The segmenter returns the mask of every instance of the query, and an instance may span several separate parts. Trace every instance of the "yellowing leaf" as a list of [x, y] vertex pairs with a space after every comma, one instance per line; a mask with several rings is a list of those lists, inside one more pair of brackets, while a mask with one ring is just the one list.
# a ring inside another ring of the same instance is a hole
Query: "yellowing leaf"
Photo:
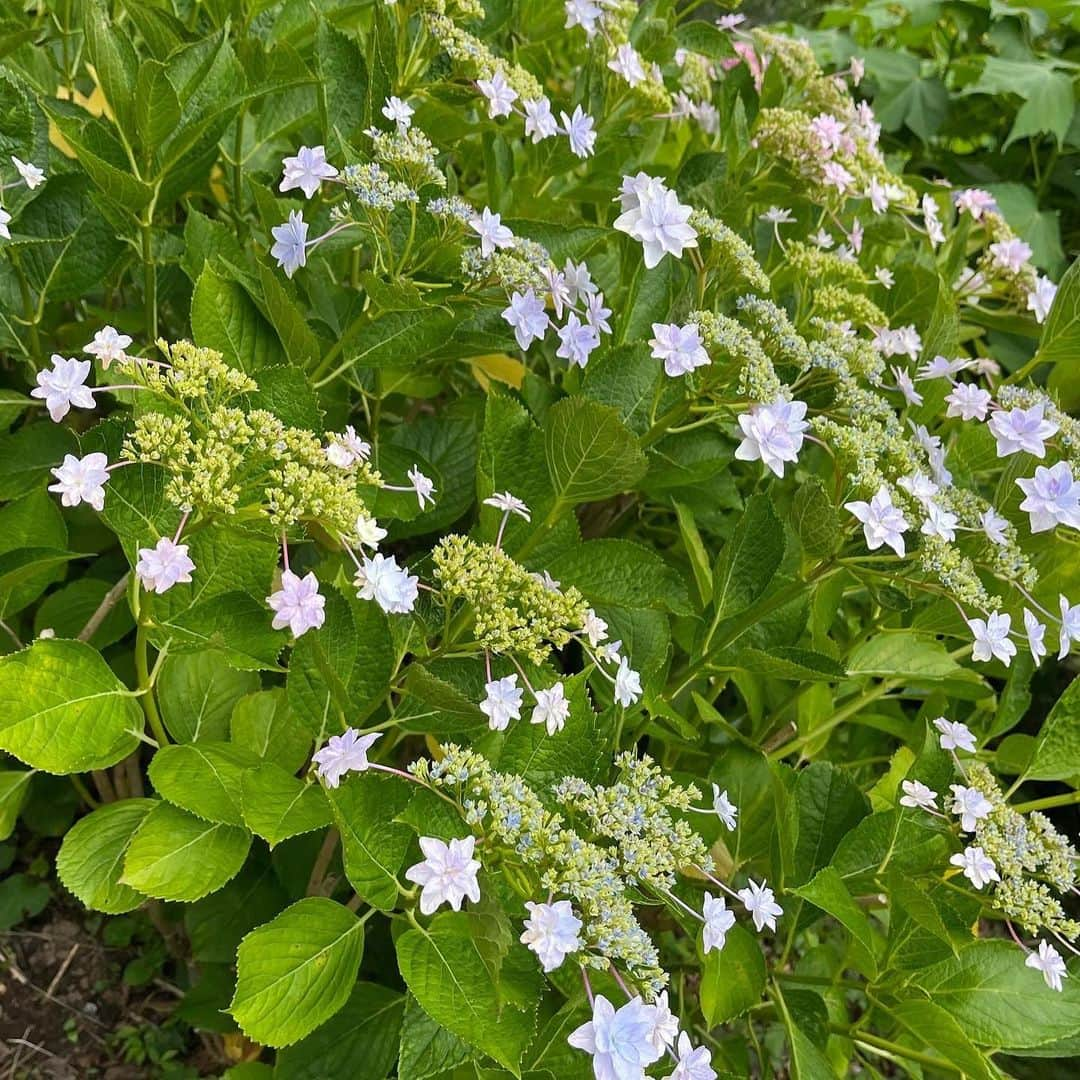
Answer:
[[470, 363], [475, 377], [485, 391], [489, 391], [491, 379], [520, 390], [526, 368], [523, 363], [503, 353], [487, 354], [470, 358]]

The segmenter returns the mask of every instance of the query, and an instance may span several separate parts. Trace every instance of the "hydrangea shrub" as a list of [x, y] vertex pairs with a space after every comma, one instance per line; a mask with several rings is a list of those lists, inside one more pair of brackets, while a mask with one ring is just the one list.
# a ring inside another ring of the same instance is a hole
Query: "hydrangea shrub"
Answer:
[[1076, 853], [1056, 812], [1078, 801], [1080, 710], [1066, 675], [1080, 634], [1080, 426], [1055, 395], [1080, 346], [1080, 275], [1052, 281], [986, 190], [919, 175], [886, 155], [858, 55], [824, 71], [806, 42], [727, 14], [713, 23], [669, 2], [412, 0], [358, 6], [91, 3], [75, 14], [31, 16], [0, 70], [3, 399], [0, 709], [0, 824], [9, 835], [37, 800], [73, 786], [81, 805], [55, 856], [58, 879], [86, 908], [112, 916], [145, 908], [165, 930], [197, 1022], [260, 1045], [262, 1075], [711, 1080], [720, 1075], [1002, 1075], [1005, 1057], [1070, 1057], [1080, 1037]]

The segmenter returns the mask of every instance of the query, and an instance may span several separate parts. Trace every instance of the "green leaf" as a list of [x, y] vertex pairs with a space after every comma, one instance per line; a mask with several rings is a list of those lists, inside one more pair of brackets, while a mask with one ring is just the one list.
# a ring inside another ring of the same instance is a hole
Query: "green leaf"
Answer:
[[152, 154], [158, 149], [174, 131], [181, 115], [180, 103], [168, 78], [164, 64], [154, 60], [144, 60], [139, 68], [135, 96], [135, 115], [137, 131], [143, 147]]
[[1070, 75], [1055, 70], [1049, 60], [1028, 61], [990, 55], [985, 58], [980, 79], [966, 92], [999, 95], [1018, 95], [1025, 101], [1017, 113], [1003, 150], [1019, 138], [1045, 133], [1053, 134], [1059, 144], [1063, 143], [1069, 130], [1074, 110], [1074, 95]]
[[537, 792], [546, 793], [556, 782], [569, 775], [591, 780], [597, 777], [611, 734], [594, 711], [586, 691], [584, 674], [565, 679], [566, 695], [570, 702], [570, 715], [557, 739], [548, 736], [544, 727], [521, 721], [515, 722], [507, 734], [497, 763], [500, 771], [520, 776]]
[[535, 1008], [519, 1009], [508, 1005], [501, 1007], [497, 986], [474, 938], [462, 936], [458, 930], [443, 927], [442, 917], [437, 917], [428, 929], [410, 929], [398, 938], [396, 944], [399, 967], [407, 985], [425, 1011], [441, 1025], [465, 1041], [493, 1058], [516, 1077], [521, 1077], [520, 1059], [535, 1031]]
[[1048, 993], [1041, 974], [1025, 966], [1023, 955], [1012, 943], [1004, 941], [975, 941], [958, 955], [914, 974], [913, 981], [954, 1018], [974, 1044], [1007, 1051], [1034, 1048], [1080, 1032], [1080, 988], [1075, 979], [1064, 979], [1062, 994]]
[[1080, 681], [1072, 681], [1067, 687], [1055, 704], [1041, 726], [1032, 758], [1025, 773], [1026, 779], [1041, 780], [1068, 780], [1080, 776]]
[[138, 71], [138, 59], [130, 38], [121, 32], [109, 16], [103, 4], [97, 0], [91, 0], [86, 7], [83, 24], [88, 55], [104, 94], [121, 130], [131, 132], [134, 126], [134, 112]]
[[[277, 915], [292, 899], [281, 884], [270, 860], [257, 849], [239, 873], [222, 888], [185, 908], [184, 921], [190, 941], [193, 958], [203, 964], [234, 965], [238, 946], [243, 937], [253, 929]], [[233, 983], [230, 977], [227, 992], [232, 993]]]
[[60, 133], [74, 151], [82, 168], [99, 190], [111, 200], [134, 214], [143, 210], [154, 197], [154, 186], [130, 174], [130, 163], [123, 146], [103, 120], [89, 118], [87, 113], [73, 105], [45, 98], [41, 103]]
[[732, 47], [730, 35], [721, 31], [712, 23], [700, 20], [681, 23], [675, 30], [674, 39], [680, 48], [714, 59], [724, 59], [735, 55]]
[[405, 808], [411, 794], [405, 782], [390, 776], [366, 772], [361, 774], [347, 776], [337, 789], [327, 789], [334, 817], [341, 836], [344, 866], [347, 878], [359, 896], [375, 907], [390, 911], [396, 906], [398, 894], [397, 875], [413, 835], [408, 827], [392, 820], [396, 814]]
[[13, 832], [20, 811], [29, 793], [29, 783], [35, 772], [31, 770], [0, 769], [0, 841], [6, 840]]
[[[734, 666], [743, 670], [767, 677], [804, 682], [829, 682], [845, 678], [845, 669], [829, 656], [799, 647], [775, 646], [768, 650], [744, 648], [737, 652], [730, 662]], [[726, 666], [728, 662], [726, 655], [722, 654], [717, 661], [718, 666]]]
[[556, 495], [562, 502], [573, 504], [603, 499], [631, 489], [645, 473], [646, 461], [636, 439], [620, 420], [616, 409], [580, 397], [569, 397], [550, 408], [544, 428], [544, 449], [550, 477]]
[[244, 823], [257, 835], [266, 840], [272, 848], [285, 839], [331, 825], [332, 812], [323, 788], [318, 783], [305, 783], [271, 761], [244, 773], [242, 780]]
[[158, 899], [191, 902], [219, 889], [240, 871], [252, 840], [247, 830], [224, 824], [207, 822], [169, 803], [161, 802], [156, 805], [145, 818], [128, 847], [120, 882]]
[[890, 903], [904, 913], [916, 924], [946, 944], [955, 956], [959, 943], [958, 936], [945, 921], [945, 913], [939, 908], [938, 903], [925, 889], [917, 879], [900, 872], [893, 872], [888, 875], [888, 892]]
[[40, 639], [23, 651], [0, 658], [0, 748], [36, 769], [61, 775], [109, 766], [125, 758], [137, 745], [137, 737], [130, 733], [143, 730], [143, 716], [137, 700], [118, 679], [97, 651], [85, 643], [60, 639]]
[[846, 772], [829, 762], [815, 761], [798, 773], [792, 796], [792, 805], [795, 815], [792, 879], [794, 883], [806, 883], [814, 873], [829, 862], [844, 836], [867, 815], [868, 803], [862, 792]]
[[308, 897], [292, 905], [271, 922], [249, 933], [240, 944], [237, 957], [237, 987], [229, 1009], [243, 1031], [254, 1041], [274, 1047], [284, 1047], [302, 1039], [340, 1010], [349, 998], [356, 980], [364, 944], [363, 923], [347, 908], [326, 898]]
[[213, 650], [204, 650], [197, 652], [168, 655], [162, 665], [157, 685], [158, 700], [163, 720], [171, 737], [179, 742], [190, 743], [207, 740], [221, 742], [228, 738], [230, 717], [237, 702], [246, 695], [258, 689], [260, 682], [256, 673], [238, 670], [228, 665], [221, 653]]
[[288, 706], [285, 693], [280, 687], [243, 696], [235, 703], [230, 721], [229, 741], [253, 751], [260, 759], [273, 762], [294, 774], [307, 759], [312, 743], [311, 737]]
[[223, 277], [211, 266], [206, 266], [198, 278], [192, 298], [191, 311], [192, 330], [196, 344], [221, 351], [227, 363], [248, 372], [284, 363], [286, 358], [273, 327], [265, 320], [240, 284]]
[[615, 344], [619, 345], [636, 340], [649, 339], [652, 323], [661, 322], [668, 316], [687, 279], [687, 270], [675, 258], [664, 258], [652, 269], [646, 269], [639, 245], [635, 242], [623, 241], [631, 255], [624, 266], [629, 273], [624, 301], [617, 307]]
[[294, 644], [286, 682], [288, 709], [316, 743], [321, 745], [328, 735], [340, 732], [353, 712], [353, 702], [346, 685], [356, 664], [358, 649], [358, 637], [352, 609], [336, 590], [326, 590], [325, 623], [319, 631], [306, 633]]
[[[331, 1077], [348, 1076], [354, 1080], [382, 1080], [390, 1071], [398, 1055], [399, 1034], [405, 1009], [405, 999], [403, 995], [377, 983], [359, 982], [353, 989], [346, 1004], [328, 1021], [298, 1043], [282, 1050], [277, 1054], [274, 1074], [275, 1080], [326, 1080]], [[411, 1075], [399, 1070], [399, 1076]]]
[[987, 696], [992, 692], [977, 673], [963, 667], [950, 657], [944, 644], [935, 638], [909, 631], [898, 631], [879, 634], [858, 645], [849, 655], [846, 664], [849, 677], [871, 676], [882, 678], [900, 678], [918, 685], [937, 685], [954, 696], [969, 700]]
[[441, 1025], [424, 1011], [412, 994], [407, 994], [399, 1044], [398, 1074], [401, 1080], [423, 1080], [451, 1072], [455, 1067], [473, 1059], [476, 1053], [467, 1043]]
[[951, 846], [944, 835], [933, 826], [927, 826], [896, 809], [870, 815], [861, 821], [842, 838], [831, 860], [852, 891], [861, 893], [875, 889], [876, 875], [888, 869], [909, 875], [937, 869], [947, 858]]
[[735, 868], [768, 852], [775, 827], [775, 816], [772, 774], [764, 755], [741, 744], [731, 744], [724, 752], [709, 773], [709, 779], [728, 792], [730, 798], [740, 809], [734, 834], [725, 834], [724, 841], [728, 848]]
[[65, 836], [56, 860], [57, 875], [66, 888], [88, 908], [110, 914], [120, 914], [137, 908], [146, 899], [141, 893], [120, 881], [124, 857], [135, 833], [156, 804], [152, 799], [124, 799], [99, 807], [74, 825]]
[[1057, 293], [1043, 328], [1037, 355], [1042, 362], [1057, 364], [1074, 359], [1080, 349], [1080, 259], [1072, 263], [1059, 283]]
[[245, 770], [257, 766], [258, 760], [253, 753], [225, 742], [206, 741], [166, 746], [158, 750], [149, 766], [148, 775], [156, 790], [164, 799], [206, 821], [237, 826], [245, 825], [242, 809], [241, 781]]
[[812, 555], [823, 556], [832, 554], [837, 548], [841, 537], [841, 529], [838, 514], [821, 481], [816, 477], [811, 477], [796, 489], [792, 502], [791, 521], [805, 552]]
[[692, 612], [686, 585], [681, 575], [653, 550], [630, 540], [616, 539], [596, 539], [577, 544], [549, 561], [546, 568], [564, 586], [576, 586], [592, 605], [611, 605], [632, 609], [658, 610], [687, 615]]
[[455, 326], [455, 320], [444, 310], [436, 308], [419, 308], [413, 310], [388, 312], [363, 325], [343, 350], [345, 359], [333, 371], [318, 382], [328, 382], [354, 367], [375, 368], [405, 364], [411, 365], [445, 345]]
[[319, 339], [309, 327], [304, 313], [284, 283], [280, 275], [261, 261], [258, 265], [259, 278], [266, 304], [267, 314], [283, 345], [286, 355], [293, 364], [303, 365], [318, 358], [322, 351]]
[[651, 415], [660, 380], [664, 378], [662, 365], [652, 355], [647, 343], [638, 341], [619, 346], [601, 348], [592, 356], [582, 378], [581, 392], [590, 399], [616, 408], [622, 421], [638, 436], [644, 435], [651, 425]]
[[764, 593], [779, 567], [784, 555], [785, 544], [783, 528], [767, 496], [758, 493], [750, 498], [732, 536], [719, 555], [714, 571], [713, 595], [718, 619], [732, 616], [746, 609]]
[[824, 1050], [825, 1038], [818, 1040], [812, 1037], [811, 1032], [828, 1017], [827, 1007], [819, 995], [806, 991], [790, 990], [776, 996], [776, 1003], [787, 1032], [791, 1050], [790, 1073], [793, 1080], [835, 1080], [836, 1074]]
[[766, 984], [766, 965], [758, 940], [752, 933], [739, 923], [729, 930], [722, 950], [713, 950], [704, 956], [700, 989], [702, 1011], [710, 1027], [731, 1021], [759, 1003]]
[[976, 1048], [959, 1022], [944, 1008], [932, 1001], [912, 999], [889, 1006], [889, 1014], [893, 1016], [918, 1039], [941, 1054], [965, 1075], [975, 1080], [992, 1080], [1000, 1075]]
[[10, 434], [0, 434], [0, 500], [12, 499], [36, 487], [48, 476], [51, 468], [62, 462], [65, 453], [77, 453], [77, 442], [70, 429], [47, 421], [27, 424]]
[[877, 977], [877, 955], [879, 951], [879, 937], [874, 933], [868, 916], [855, 902], [838, 871], [834, 867], [825, 866], [806, 884], [792, 891], [832, 916], [850, 933], [856, 948], [856, 963], [871, 980]]

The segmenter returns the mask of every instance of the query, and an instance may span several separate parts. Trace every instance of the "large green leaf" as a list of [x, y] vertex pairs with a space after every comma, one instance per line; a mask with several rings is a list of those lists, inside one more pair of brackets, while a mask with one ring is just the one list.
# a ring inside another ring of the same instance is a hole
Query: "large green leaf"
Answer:
[[237, 956], [237, 986], [230, 1010], [243, 1031], [254, 1041], [279, 1048], [299, 1041], [340, 1010], [347, 1001], [355, 983], [364, 945], [363, 924], [348, 908], [324, 897], [309, 897], [296, 902], [269, 923], [249, 933], [240, 944]]
[[710, 1027], [725, 1023], [741, 1015], [760, 1001], [766, 982], [766, 969], [765, 960], [756, 937], [742, 925], [736, 924], [728, 931], [725, 943], [721, 950], [712, 950], [704, 957], [700, 990], [702, 1011]]
[[251, 750], [262, 760], [274, 762], [293, 774], [306, 761], [312, 744], [311, 736], [303, 727], [288, 705], [285, 692], [280, 688], [245, 695], [235, 703], [230, 720], [229, 737], [233, 743]]
[[393, 777], [367, 772], [345, 777], [339, 787], [328, 791], [335, 821], [341, 835], [345, 873], [357, 894], [374, 906], [388, 910], [396, 906], [398, 891], [397, 876], [412, 836], [408, 827], [391, 819], [407, 805], [411, 794], [408, 783]]
[[1062, 994], [1048, 992], [1041, 974], [1025, 966], [1023, 953], [1007, 941], [976, 941], [957, 955], [914, 975], [913, 981], [953, 1017], [975, 1044], [1004, 1050], [1034, 1048], [1080, 1032], [1080, 985], [1073, 979], [1064, 980]]
[[206, 821], [237, 826], [244, 826], [241, 783], [245, 770], [258, 766], [259, 760], [252, 752], [225, 742], [204, 741], [197, 743], [179, 744], [162, 747], [154, 756], [148, 771], [150, 779], [157, 791], [164, 799]]
[[564, 586], [575, 585], [592, 605], [614, 605], [627, 608], [667, 611], [677, 614], [691, 614], [691, 609], [686, 584], [681, 575], [652, 549], [628, 540], [608, 538], [587, 541], [570, 548], [547, 563], [547, 570]]
[[1065, 780], [1080, 777], [1080, 682], [1072, 681], [1066, 688], [1041, 725], [1032, 757], [1025, 773], [1026, 778], [1036, 780]]
[[242, 777], [243, 807], [243, 822], [257, 835], [267, 840], [271, 847], [290, 837], [323, 828], [331, 824], [332, 814], [324, 789], [318, 783], [304, 783], [273, 762], [264, 762], [258, 767], [247, 771]]
[[221, 887], [239, 871], [247, 855], [252, 837], [246, 830], [225, 824], [208, 822], [168, 803], [162, 802], [155, 805], [143, 821], [127, 849], [120, 882], [158, 899], [189, 902], [197, 900]]
[[0, 747], [32, 767], [53, 773], [64, 774], [105, 767], [123, 759], [138, 745], [135, 733], [143, 729], [143, 715], [136, 698], [118, 679], [97, 651], [83, 642], [59, 639], [40, 639], [23, 651], [0, 658]]
[[230, 717], [236, 703], [243, 697], [259, 688], [259, 678], [255, 673], [237, 670], [227, 664], [222, 654], [214, 650], [168, 656], [162, 665], [157, 690], [162, 717], [171, 737], [179, 742], [222, 741], [228, 737]]
[[387, 1075], [396, 1060], [405, 999], [401, 994], [377, 983], [359, 982], [353, 989], [346, 1004], [328, 1021], [298, 1043], [280, 1051], [276, 1057], [275, 1080], [323, 1080], [338, 1076], [348, 1076], [355, 1080], [380, 1080]]
[[283, 363], [286, 358], [274, 328], [265, 320], [241, 285], [220, 275], [212, 266], [205, 266], [197, 282], [192, 299], [191, 324], [196, 343], [220, 351], [228, 363], [247, 371]]
[[425, 1080], [447, 1073], [477, 1056], [478, 1052], [456, 1035], [442, 1026], [422, 1009], [411, 993], [406, 995], [404, 1012], [399, 1039], [398, 1073], [402, 1080]]
[[615, 409], [581, 397], [570, 397], [551, 407], [544, 428], [544, 449], [552, 485], [557, 497], [565, 503], [577, 503], [600, 500], [631, 489], [646, 471], [646, 461], [635, 437], [624, 425]]
[[762, 595], [772, 580], [783, 558], [785, 547], [783, 527], [766, 495], [757, 494], [750, 498], [733, 534], [720, 553], [714, 571], [713, 597], [718, 619], [732, 616], [745, 609]]
[[399, 967], [407, 985], [425, 1011], [440, 1024], [471, 1045], [489, 1055], [515, 1076], [520, 1076], [520, 1060], [536, 1029], [535, 1006], [523, 1009], [501, 1004], [499, 990], [475, 938], [466, 936], [435, 918], [430, 929], [412, 929], [401, 935], [396, 942]]

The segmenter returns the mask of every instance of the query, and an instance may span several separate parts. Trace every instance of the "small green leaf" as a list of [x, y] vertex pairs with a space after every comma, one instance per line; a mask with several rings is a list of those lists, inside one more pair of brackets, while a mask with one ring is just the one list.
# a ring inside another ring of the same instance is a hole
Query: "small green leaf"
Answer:
[[841, 529], [838, 514], [821, 481], [816, 477], [812, 477], [797, 488], [792, 502], [791, 521], [805, 552], [812, 555], [823, 556], [831, 554], [835, 551], [841, 538]]
[[243, 1031], [254, 1041], [273, 1047], [289, 1046], [308, 1035], [342, 1008], [354, 987], [364, 947], [363, 923], [345, 906], [323, 897], [307, 897], [292, 905], [271, 922], [252, 931], [240, 944], [237, 957], [237, 986], [230, 1010]]
[[156, 804], [152, 799], [127, 799], [102, 806], [77, 822], [65, 836], [56, 860], [57, 874], [64, 886], [88, 908], [110, 914], [120, 914], [137, 908], [146, 898], [135, 889], [120, 882], [124, 857], [134, 835]]

